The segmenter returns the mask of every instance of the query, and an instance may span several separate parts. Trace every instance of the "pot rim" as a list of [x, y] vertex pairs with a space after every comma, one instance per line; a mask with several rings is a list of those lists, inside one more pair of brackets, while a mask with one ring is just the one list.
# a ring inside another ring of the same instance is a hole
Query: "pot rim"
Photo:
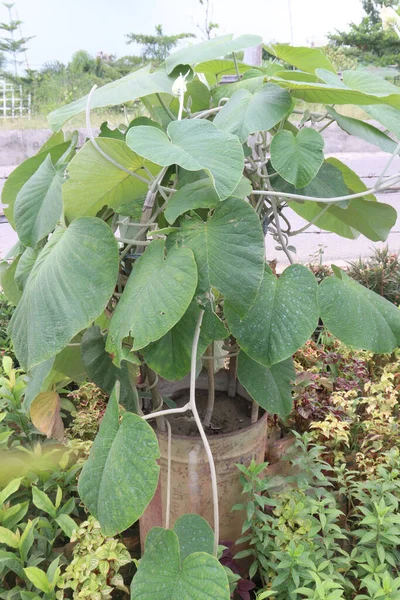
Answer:
[[[254, 423], [252, 423], [246, 427], [232, 432], [222, 434], [218, 434], [211, 436], [207, 436], [209, 441], [211, 441], [214, 439], [223, 439], [235, 436], [241, 434], [254, 428], [268, 419], [268, 413], [265, 411], [263, 415]], [[175, 434], [171, 431], [171, 439], [194, 440], [192, 441], [201, 440], [201, 435], [191, 435]], [[168, 439], [168, 433], [160, 430], [155, 427], [153, 428], [157, 435], [163, 438]]]

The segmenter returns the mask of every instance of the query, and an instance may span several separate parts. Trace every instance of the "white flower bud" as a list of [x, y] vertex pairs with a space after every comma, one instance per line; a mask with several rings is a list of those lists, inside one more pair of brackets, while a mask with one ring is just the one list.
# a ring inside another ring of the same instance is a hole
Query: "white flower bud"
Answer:
[[383, 7], [380, 12], [380, 16], [382, 21], [383, 29], [386, 31], [396, 27], [400, 29], [400, 17], [395, 10], [391, 7]]
[[172, 94], [175, 96], [179, 97], [183, 97], [187, 90], [186, 79], [186, 75], [182, 77], [182, 74], [180, 74], [173, 84], [172, 87]]

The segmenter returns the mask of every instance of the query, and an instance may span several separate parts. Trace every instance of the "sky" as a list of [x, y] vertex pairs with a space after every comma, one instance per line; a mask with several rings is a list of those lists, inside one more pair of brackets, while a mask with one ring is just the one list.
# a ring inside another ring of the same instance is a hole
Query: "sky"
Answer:
[[[201, 34], [196, 25], [204, 19], [199, 0], [14, 0], [19, 19], [23, 21], [22, 32], [24, 37], [37, 36], [29, 42], [28, 60], [31, 68], [39, 68], [44, 62], [56, 60], [67, 63], [76, 50], [84, 49], [95, 55], [100, 51], [121, 56], [128, 54], [139, 54], [139, 48], [132, 45], [127, 45], [125, 35], [130, 32], [141, 33], [153, 33], [156, 24], [162, 24], [166, 34], [173, 34], [185, 31]], [[291, 33], [289, 15], [289, 3], [291, 6], [293, 29], [293, 41], [295, 45], [323, 43], [326, 34], [336, 29], [344, 29], [351, 21], [358, 22], [362, 16], [361, 0], [303, 0], [213, 0], [213, 20], [220, 24], [220, 34], [233, 33], [237, 35], [245, 33], [261, 34], [265, 42], [291, 42]], [[0, 3], [0, 21], [7, 21], [7, 9]]]

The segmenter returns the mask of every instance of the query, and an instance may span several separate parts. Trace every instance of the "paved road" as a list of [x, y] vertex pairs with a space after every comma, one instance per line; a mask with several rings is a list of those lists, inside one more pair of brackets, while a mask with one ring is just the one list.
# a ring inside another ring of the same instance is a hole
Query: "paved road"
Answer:
[[[371, 254], [374, 246], [383, 247], [382, 243], [374, 244], [362, 235], [356, 240], [348, 240], [331, 233], [325, 232], [315, 227], [311, 227], [307, 231], [293, 238], [293, 244], [297, 249], [297, 258], [299, 262], [307, 263], [313, 260], [320, 247], [324, 250], [323, 261], [327, 263], [334, 262], [339, 265], [343, 264], [348, 260]], [[352, 152], [350, 153], [338, 153], [334, 155], [357, 172], [363, 179], [368, 187], [372, 187], [388, 160], [388, 153], [370, 153]], [[377, 197], [380, 201], [390, 204], [398, 211], [399, 217], [389, 237], [388, 242], [390, 249], [396, 252], [400, 251], [400, 187], [389, 192], [382, 193]], [[8, 223], [2, 223], [0, 227], [0, 258], [4, 256], [8, 249], [16, 242], [16, 235]], [[275, 243], [269, 238], [267, 242], [267, 249], [268, 259], [277, 258], [279, 270], [287, 264], [287, 260], [283, 253], [275, 250]], [[294, 229], [298, 229], [307, 223], [300, 217], [291, 211], [291, 223]], [[390, 175], [400, 171], [400, 158], [397, 158], [392, 164], [386, 175]], [[1, 177], [11, 172], [12, 167], [0, 169], [0, 188], [2, 181]]]

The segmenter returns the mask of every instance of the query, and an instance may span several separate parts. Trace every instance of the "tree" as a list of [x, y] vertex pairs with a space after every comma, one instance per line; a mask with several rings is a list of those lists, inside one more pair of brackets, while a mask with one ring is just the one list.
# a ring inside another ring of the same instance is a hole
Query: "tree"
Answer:
[[26, 55], [27, 49], [26, 45], [29, 40], [33, 39], [34, 36], [28, 37], [16, 37], [17, 31], [21, 36], [21, 27], [22, 21], [13, 18], [12, 13], [13, 3], [2, 3], [8, 9], [9, 17], [9, 23], [4, 22], [0, 23], [0, 30], [7, 33], [6, 37], [0, 37], [0, 51], [5, 53], [11, 55], [11, 61], [14, 67], [14, 76], [18, 77], [18, 65], [23, 63], [24, 61], [19, 61], [18, 57], [21, 53], [25, 53], [25, 61], [27, 63]]
[[199, 2], [202, 6], [204, 10], [204, 25], [196, 25], [207, 39], [211, 39], [212, 33], [215, 30], [219, 28], [219, 24], [212, 21], [212, 10], [213, 8], [211, 0], [199, 0]]
[[382, 25], [380, 17], [380, 10], [385, 6], [392, 7], [397, 11], [399, 8], [399, 0], [362, 0], [362, 4], [366, 15], [362, 20], [360, 24], [351, 24], [348, 32], [338, 31], [328, 36], [331, 46], [335, 48], [343, 48], [350, 57], [355, 58], [363, 64], [373, 64], [383, 66], [400, 64], [400, 41], [397, 35], [392, 31], [384, 31]]
[[156, 35], [139, 34], [131, 33], [127, 34], [128, 40], [127, 44], [134, 43], [141, 44], [143, 47], [141, 55], [144, 62], [151, 61], [160, 62], [164, 61], [174, 47], [175, 48], [180, 40], [196, 37], [193, 33], [182, 33], [175, 35], [168, 36], [163, 33], [162, 25], [156, 25]]

